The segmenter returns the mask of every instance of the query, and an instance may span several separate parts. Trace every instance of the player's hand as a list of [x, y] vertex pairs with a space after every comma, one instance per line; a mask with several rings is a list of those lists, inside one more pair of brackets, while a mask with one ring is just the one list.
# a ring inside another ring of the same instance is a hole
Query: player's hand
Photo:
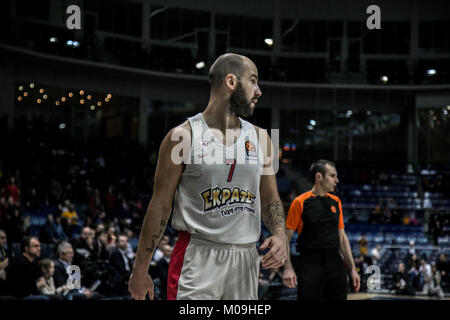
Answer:
[[148, 294], [150, 299], [153, 300], [154, 298], [154, 285], [152, 279], [149, 274], [139, 275], [135, 275], [133, 272], [130, 277], [128, 285], [128, 289], [131, 294], [132, 298], [136, 300], [144, 300], [148, 292]]
[[283, 278], [283, 284], [288, 287], [291, 288], [295, 288], [293, 287], [297, 286], [297, 277], [295, 271], [291, 268], [286, 268], [285, 266], [283, 273], [282, 280]]
[[261, 250], [265, 250], [266, 248], [270, 248], [269, 252], [268, 252], [261, 258], [262, 268], [276, 268], [281, 267], [285, 263], [287, 256], [287, 249], [286, 242], [287, 242], [286, 238], [279, 235], [273, 235], [264, 241], [259, 248]]
[[360, 286], [360, 278], [356, 270], [352, 270], [351, 275], [351, 277], [354, 289], [355, 289], [355, 292], [359, 292]]

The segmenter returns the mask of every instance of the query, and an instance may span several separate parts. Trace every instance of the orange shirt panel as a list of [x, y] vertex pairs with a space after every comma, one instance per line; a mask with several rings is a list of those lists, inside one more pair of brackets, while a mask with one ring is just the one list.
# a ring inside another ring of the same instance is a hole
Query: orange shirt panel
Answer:
[[286, 226], [288, 229], [295, 230], [297, 231], [298, 235], [300, 235], [302, 231], [303, 225], [302, 215], [303, 209], [303, 204], [306, 199], [313, 195], [312, 192], [307, 192], [303, 194], [294, 199], [292, 203], [288, 212], [288, 214], [286, 222]]

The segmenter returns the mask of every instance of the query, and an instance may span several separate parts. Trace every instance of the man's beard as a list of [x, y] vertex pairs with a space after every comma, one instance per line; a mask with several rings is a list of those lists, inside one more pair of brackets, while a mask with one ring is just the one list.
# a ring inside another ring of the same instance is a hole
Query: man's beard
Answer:
[[242, 117], [247, 118], [252, 116], [253, 114], [254, 109], [251, 108], [251, 104], [252, 102], [247, 100], [245, 93], [240, 82], [238, 82], [236, 89], [230, 96], [229, 100], [230, 104], [230, 111], [236, 115], [240, 117]]

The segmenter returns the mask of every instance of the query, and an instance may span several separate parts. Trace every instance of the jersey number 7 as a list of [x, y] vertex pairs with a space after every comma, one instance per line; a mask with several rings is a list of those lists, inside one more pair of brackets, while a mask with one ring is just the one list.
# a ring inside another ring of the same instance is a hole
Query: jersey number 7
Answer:
[[232, 178], [233, 177], [236, 164], [236, 160], [234, 159], [230, 159], [232, 160], [226, 160], [227, 165], [231, 165], [230, 170], [228, 176], [227, 182], [231, 182]]

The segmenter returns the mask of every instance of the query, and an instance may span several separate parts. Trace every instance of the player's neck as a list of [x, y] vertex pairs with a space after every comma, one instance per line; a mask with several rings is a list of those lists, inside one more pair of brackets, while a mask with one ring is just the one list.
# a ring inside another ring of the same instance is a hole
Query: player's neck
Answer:
[[211, 98], [209, 102], [207, 107], [202, 114], [209, 128], [218, 129], [224, 133], [225, 133], [227, 129], [240, 129], [240, 122], [239, 117], [229, 111], [230, 107], [228, 101]]

